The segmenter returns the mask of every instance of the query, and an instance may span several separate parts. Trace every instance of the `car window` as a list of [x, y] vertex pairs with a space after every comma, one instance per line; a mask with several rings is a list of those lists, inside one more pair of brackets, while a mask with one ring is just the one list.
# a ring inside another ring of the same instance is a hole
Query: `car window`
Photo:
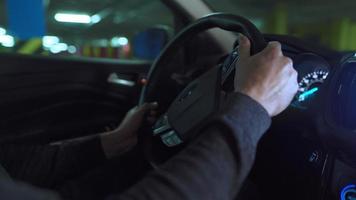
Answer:
[[153, 60], [166, 42], [171, 37], [173, 24], [173, 17], [171, 12], [158, 0], [51, 0], [33, 0], [29, 1], [17, 0], [0, 0], [0, 52], [8, 52], [24, 54], [51, 56], [63, 56], [94, 57], [120, 59], [134, 59]]
[[251, 20], [263, 33], [286, 34], [306, 39], [312, 42], [318, 43], [336, 50], [348, 51], [349, 50], [356, 50], [356, 13], [355, 11], [356, 1], [344, 0], [333, 1], [315, 0], [304, 1], [290, 0], [286, 1], [270, 0], [205, 0], [215, 11], [232, 13], [244, 16]]

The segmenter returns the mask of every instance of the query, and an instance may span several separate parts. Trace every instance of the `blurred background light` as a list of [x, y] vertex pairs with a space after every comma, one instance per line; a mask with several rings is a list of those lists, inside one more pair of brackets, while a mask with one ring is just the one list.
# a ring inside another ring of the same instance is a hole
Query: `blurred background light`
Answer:
[[68, 49], [68, 45], [65, 43], [60, 43], [56, 44], [50, 47], [50, 52], [56, 54], [61, 52], [69, 50]]
[[56, 13], [54, 17], [56, 21], [60, 22], [71, 23], [75, 23], [90, 24], [94, 24], [99, 23], [102, 19], [102, 17], [101, 16], [97, 14], [92, 16], [85, 14], [80, 14], [62, 13]]
[[0, 35], [0, 44], [1, 42], [2, 46], [7, 47], [13, 47], [15, 44], [15, 40], [13, 36], [7, 35]]
[[115, 37], [113, 38], [112, 38], [111, 42], [111, 46], [116, 47], [124, 46], [128, 45], [129, 41], [126, 37]]
[[0, 28], [0, 35], [5, 35], [6, 33], [6, 29], [5, 29], [1, 27]]
[[60, 22], [75, 23], [80, 23], [87, 24], [91, 23], [91, 17], [89, 15], [83, 14], [76, 14], [60, 13], [56, 13], [54, 17], [56, 21]]
[[96, 14], [96, 15], [91, 16], [91, 23], [95, 24], [100, 22], [102, 19], [100, 15]]
[[75, 46], [71, 45], [69, 46], [68, 47], [68, 52], [72, 54], [75, 54], [77, 52], [77, 48]]
[[44, 36], [42, 40], [43, 44], [44, 47], [49, 48], [54, 45], [59, 43], [60, 41], [60, 39], [56, 36]]

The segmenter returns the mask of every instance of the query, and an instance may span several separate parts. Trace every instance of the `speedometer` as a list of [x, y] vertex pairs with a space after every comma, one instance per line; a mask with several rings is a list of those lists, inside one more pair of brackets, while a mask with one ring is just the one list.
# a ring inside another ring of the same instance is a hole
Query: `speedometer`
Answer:
[[298, 77], [299, 89], [293, 102], [292, 101], [292, 106], [299, 108], [306, 109], [308, 108], [313, 99], [318, 93], [322, 85], [327, 78], [329, 74], [330, 67], [328, 63], [324, 59], [317, 55], [307, 53], [309, 54], [302, 54], [295, 58], [294, 65], [295, 68], [298, 73]]
[[318, 92], [319, 88], [324, 81], [325, 81], [328, 76], [329, 72], [327, 71], [320, 70], [318, 71], [314, 71], [309, 73], [304, 77], [302, 79], [299, 83], [299, 90], [297, 95], [298, 99], [300, 102], [308, 100], [308, 97], [312, 95], [317, 92]]

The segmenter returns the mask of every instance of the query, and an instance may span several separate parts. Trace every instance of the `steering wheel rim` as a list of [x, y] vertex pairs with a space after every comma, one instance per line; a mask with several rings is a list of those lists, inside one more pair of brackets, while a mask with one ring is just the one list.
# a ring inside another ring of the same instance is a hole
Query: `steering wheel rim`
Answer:
[[[143, 87], [140, 98], [139, 104], [141, 105], [146, 102], [156, 101], [155, 97], [158, 90], [155, 89], [159, 86], [158, 82], [167, 81], [170, 77], [165, 73], [170, 73], [168, 65], [176, 51], [184, 43], [188, 41], [201, 32], [214, 28], [220, 28], [224, 30], [244, 34], [251, 42], [251, 55], [255, 54], [263, 50], [267, 45], [262, 34], [259, 31], [250, 21], [240, 16], [231, 14], [215, 13], [202, 18], [194, 22], [177, 34], [161, 53], [152, 65], [148, 75], [148, 83]], [[153, 167], [157, 166], [156, 160], [162, 160], [160, 159], [155, 159], [152, 150], [153, 143], [152, 145], [153, 138], [152, 134], [147, 134], [147, 131], [143, 131], [146, 133], [140, 137], [139, 136], [140, 143], [143, 147], [145, 156], [149, 161]]]
[[147, 78], [148, 84], [143, 87], [140, 98], [139, 104], [156, 100], [152, 97], [151, 93], [154, 87], [156, 86], [158, 79], [157, 77], [162, 73], [158, 71], [160, 66], [167, 65], [175, 51], [183, 43], [187, 41], [197, 34], [212, 28], [220, 28], [224, 30], [229, 31], [240, 33], [246, 36], [251, 42], [251, 55], [255, 54], [261, 51], [265, 48], [267, 44], [265, 41], [263, 36], [255, 26], [248, 20], [243, 17], [231, 14], [219, 13], [213, 13], [215, 14], [208, 15], [194, 22], [185, 28], [178, 34], [171, 41], [164, 49], [155, 61], [151, 67]]

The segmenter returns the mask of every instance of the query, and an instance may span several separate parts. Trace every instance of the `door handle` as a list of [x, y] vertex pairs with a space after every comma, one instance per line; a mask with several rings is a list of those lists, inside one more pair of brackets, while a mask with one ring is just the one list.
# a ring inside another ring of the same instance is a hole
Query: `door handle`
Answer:
[[110, 83], [117, 85], [129, 87], [132, 87], [136, 85], [135, 81], [134, 81], [127, 79], [119, 77], [116, 73], [111, 73], [109, 76], [107, 81]]

